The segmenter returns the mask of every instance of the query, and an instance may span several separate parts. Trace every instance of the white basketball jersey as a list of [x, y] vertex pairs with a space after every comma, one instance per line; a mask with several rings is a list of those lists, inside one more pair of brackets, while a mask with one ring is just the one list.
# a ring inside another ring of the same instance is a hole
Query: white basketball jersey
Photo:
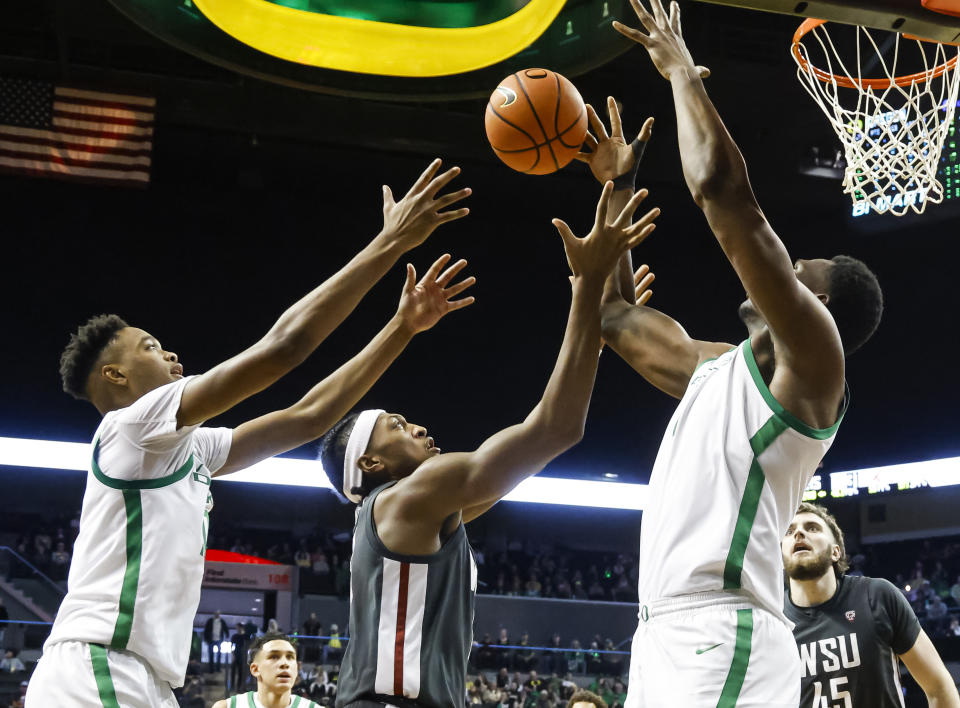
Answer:
[[211, 499], [211, 475], [225, 463], [233, 433], [227, 428], [204, 429], [196, 426], [177, 428], [176, 417], [187, 378], [152, 390], [129, 407], [108, 413], [101, 422], [92, 445], [92, 461], [84, 495], [79, 529], [68, 579], [68, 588], [46, 645], [75, 640], [133, 652], [145, 660], [160, 678], [177, 688], [183, 684], [195, 614], [199, 603]]
[[725, 591], [745, 595], [786, 622], [783, 612], [783, 572], [780, 542], [800, 502], [805, 486], [833, 441], [846, 405], [846, 400], [836, 423], [828, 429], [813, 429], [789, 413], [773, 397], [758, 370], [749, 339], [720, 357], [705, 362], [695, 371], [663, 437], [653, 471], [643, 514], [640, 545], [639, 603], [703, 591]]

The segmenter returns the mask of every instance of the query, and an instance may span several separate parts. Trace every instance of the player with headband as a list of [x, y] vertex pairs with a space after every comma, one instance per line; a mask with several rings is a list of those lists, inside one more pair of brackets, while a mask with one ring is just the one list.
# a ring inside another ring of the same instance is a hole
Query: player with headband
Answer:
[[654, 229], [655, 208], [632, 226], [629, 221], [647, 191], [634, 195], [621, 212], [607, 215], [613, 184], [605, 184], [593, 228], [587, 237], [579, 240], [561, 220], [553, 221], [561, 234], [571, 270], [573, 295], [565, 334], [556, 365], [541, 399], [523, 422], [494, 434], [472, 452], [443, 454], [425, 428], [407, 421], [401, 414], [374, 409], [347, 416], [323, 440], [320, 459], [334, 487], [359, 506], [355, 522], [351, 574], [350, 641], [341, 665], [336, 707], [369, 708], [386, 705], [404, 708], [462, 708], [468, 657], [471, 645], [477, 572], [463, 525], [484, 513], [522, 480], [540, 471], [548, 462], [581, 440], [597, 367], [600, 338], [599, 304], [604, 282], [626, 249], [639, 243]]
[[[757, 205], [742, 156], [708, 98], [703, 82], [707, 70], [695, 64], [681, 36], [679, 6], [672, 2], [669, 15], [658, 0], [651, 0], [652, 14], [637, 0], [630, 0], [643, 29], [613, 23], [617, 30], [645, 47], [659, 73], [672, 83], [683, 172], [688, 188], [749, 296], [739, 309], [750, 336], [739, 345], [693, 340], [675, 320], [653, 309], [635, 305], [625, 276], [607, 290], [603, 308], [603, 335], [606, 342], [652, 385], [681, 400], [664, 434], [651, 475], [640, 539], [640, 619], [632, 648], [627, 708], [763, 706], [767, 708], [796, 708], [800, 699], [799, 659], [783, 606], [783, 570], [778, 546], [809, 479], [833, 441], [846, 407], [844, 358], [867, 341], [879, 323], [883, 299], [875, 277], [864, 264], [850, 257], [791, 261], [786, 249]], [[594, 120], [598, 156], [609, 140]], [[614, 134], [620, 120], [610, 111]]]
[[473, 278], [450, 284], [467, 262], [460, 261], [443, 270], [450, 256], [439, 258], [419, 283], [410, 264], [397, 313], [365, 348], [290, 407], [246, 422], [235, 429], [200, 427], [202, 423], [266, 388], [303, 361], [350, 312], [368, 290], [404, 253], [425, 240], [438, 225], [466, 215], [466, 209], [439, 211], [467, 196], [469, 189], [437, 195], [459, 172], [456, 167], [438, 176], [439, 160], [433, 162], [399, 203], [384, 186], [384, 228], [350, 263], [283, 313], [271, 330], [255, 345], [202, 374], [187, 377], [175, 353], [163, 349], [155, 337], [111, 314], [94, 317], [73, 335], [60, 361], [65, 391], [92, 403], [104, 417], [95, 435], [78, 536], [69, 575], [68, 589], [25, 697], [29, 708], [48, 706], [150, 708], [176, 708], [172, 689], [183, 685], [194, 618], [199, 601], [210, 510], [213, 504], [210, 478], [234, 472], [320, 437], [369, 390], [416, 332], [430, 328], [446, 313], [472, 303], [472, 298], [450, 300], [473, 283]]

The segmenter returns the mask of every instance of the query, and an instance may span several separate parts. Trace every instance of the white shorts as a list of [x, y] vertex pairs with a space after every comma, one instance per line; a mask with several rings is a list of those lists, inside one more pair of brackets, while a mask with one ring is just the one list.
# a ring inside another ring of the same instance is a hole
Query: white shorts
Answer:
[[100, 645], [73, 641], [66, 641], [46, 646], [31, 678], [25, 699], [25, 708], [51, 708], [65, 706], [72, 708], [177, 708], [178, 704], [168, 683], [158, 678], [151, 668], [138, 656], [129, 652], [107, 649]]
[[639, 625], [633, 641], [629, 683], [625, 708], [796, 708], [800, 703], [801, 666], [796, 643], [789, 628], [772, 614], [736, 596], [725, 593], [699, 593], [658, 601], [641, 606]]

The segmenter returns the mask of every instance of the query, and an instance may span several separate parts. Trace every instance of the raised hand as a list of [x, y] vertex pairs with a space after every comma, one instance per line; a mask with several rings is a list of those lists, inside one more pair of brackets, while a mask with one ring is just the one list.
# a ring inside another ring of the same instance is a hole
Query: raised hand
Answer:
[[678, 72], [688, 74], [691, 78], [695, 75], [705, 79], [710, 73], [706, 67], [696, 65], [682, 37], [679, 6], [675, 0], [671, 1], [669, 17], [664, 10], [660, 0], [650, 0], [652, 14], [647, 11], [640, 0], [630, 0], [634, 10], [647, 33], [628, 27], [617, 21], [613, 22], [614, 29], [630, 39], [644, 46], [661, 75], [669, 80]]
[[649, 288], [655, 278], [655, 274], [651, 272], [648, 265], [642, 264], [636, 271], [634, 275], [635, 295], [635, 305], [640, 306], [644, 305], [649, 301], [654, 292]]
[[629, 200], [620, 213], [608, 221], [609, 200], [613, 192], [613, 182], [607, 181], [604, 186], [597, 208], [594, 226], [586, 237], [578, 239], [564, 221], [555, 218], [552, 222], [562, 237], [569, 266], [575, 278], [582, 278], [601, 287], [623, 253], [641, 243], [655, 229], [654, 219], [661, 213], [659, 208], [652, 209], [635, 223], [630, 223], [635, 211], [648, 194], [648, 190], [642, 188]]
[[[617, 178], [633, 169], [638, 156], [633, 146], [625, 141], [620, 114], [613, 96], [607, 98], [607, 108], [610, 124], [609, 134], [594, 108], [588, 104], [587, 109], [589, 120], [595, 135], [588, 131], [584, 145], [590, 150], [578, 152], [575, 158], [587, 164], [595, 177], [602, 183]], [[639, 144], [648, 142], [652, 134], [654, 119], [651, 117], [646, 119], [636, 140]]]
[[464, 217], [469, 213], [469, 209], [463, 208], [443, 212], [439, 211], [471, 195], [472, 190], [468, 187], [454, 192], [438, 195], [460, 172], [460, 167], [454, 167], [437, 176], [441, 163], [439, 157], [430, 164], [402, 199], [396, 202], [389, 186], [383, 185], [383, 210], [384, 224], [382, 234], [402, 247], [405, 252], [422, 243], [439, 225]]
[[414, 333], [423, 331], [432, 327], [448, 313], [468, 306], [476, 300], [471, 296], [456, 300], [452, 299], [476, 283], [476, 277], [470, 276], [450, 285], [455, 276], [468, 264], [464, 259], [459, 260], [448, 267], [441, 274], [441, 270], [451, 259], [450, 254], [445, 254], [435, 261], [421, 280], [417, 283], [415, 267], [408, 263], [405, 282], [397, 314], [407, 327]]

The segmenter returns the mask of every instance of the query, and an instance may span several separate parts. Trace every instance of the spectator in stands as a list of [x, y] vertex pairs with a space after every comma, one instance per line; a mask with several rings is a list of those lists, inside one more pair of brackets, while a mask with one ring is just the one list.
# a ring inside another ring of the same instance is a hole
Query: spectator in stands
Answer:
[[499, 669], [497, 676], [496, 684], [498, 688], [503, 689], [507, 689], [510, 683], [510, 679], [508, 669], [504, 666]]
[[312, 560], [311, 555], [307, 547], [307, 543], [305, 539], [301, 539], [299, 543], [298, 549], [294, 556], [294, 564], [302, 571], [311, 569], [312, 565]]
[[274, 618], [268, 619], [266, 633], [275, 633], [282, 634], [282, 631], [279, 626], [278, 621]]
[[556, 651], [544, 652], [542, 670], [557, 674], [566, 673], [567, 669], [565, 656], [562, 650], [561, 637], [558, 633], [554, 633], [547, 647]]
[[204, 684], [201, 678], [194, 676], [187, 678], [186, 682], [182, 689], [178, 700], [181, 708], [205, 708], [206, 704], [204, 697], [203, 688]]
[[16, 651], [12, 649], [6, 650], [4, 658], [0, 662], [0, 672], [11, 673], [22, 672], [26, 670], [24, 665], [17, 655]]
[[955, 606], [960, 607], [960, 576], [958, 576], [954, 585], [950, 587], [949, 595], [953, 602], [952, 604]]
[[484, 705], [491, 706], [498, 706], [505, 702], [504, 694], [497, 685], [483, 677], [484, 681], [482, 687], [482, 700]]
[[335, 663], [339, 663], [342, 659], [344, 648], [340, 637], [338, 625], [334, 623], [330, 627], [330, 638], [323, 650], [323, 664]]
[[561, 572], [558, 576], [556, 586], [556, 597], [563, 599], [570, 599], [573, 595], [572, 587], [565, 573]]
[[497, 669], [496, 652], [491, 646], [493, 642], [491, 635], [489, 633], [485, 633], [477, 648], [475, 662], [477, 669]]
[[230, 672], [230, 686], [235, 690], [241, 690], [246, 681], [246, 677], [248, 674], [246, 651], [249, 639], [243, 623], [238, 622], [236, 626], [236, 631], [231, 637], [231, 642], [233, 646], [232, 661]]
[[948, 627], [945, 634], [949, 637], [960, 637], [960, 618], [955, 615], [951, 615]]
[[[514, 653], [512, 649], [501, 648], [498, 651], [499, 655], [497, 659], [499, 666], [514, 669]], [[499, 632], [498, 643], [501, 647], [512, 645], [507, 628], [501, 627]]]
[[[623, 659], [622, 655], [614, 653], [606, 653], [602, 655], [602, 664], [603, 672], [610, 676], [619, 677], [623, 672]], [[616, 652], [616, 647], [611, 638], [607, 638], [604, 643], [603, 647], [605, 652]], [[612, 700], [607, 702], [612, 704]]]
[[538, 667], [539, 663], [539, 658], [535, 652], [530, 646], [528, 633], [524, 632], [521, 636], [519, 644], [521, 648], [517, 649], [514, 659], [514, 664], [516, 668], [522, 671], [530, 671], [535, 674], [532, 670]]
[[204, 629], [204, 640], [208, 646], [208, 672], [219, 671], [221, 662], [220, 643], [228, 638], [229, 630], [227, 623], [220, 615], [220, 611], [218, 609], [212, 617], [207, 620]]
[[586, 670], [585, 655], [578, 639], [572, 639], [570, 647], [570, 651], [566, 652], [567, 671], [577, 674], [583, 674]]
[[321, 666], [317, 665], [314, 669], [309, 678], [309, 698], [315, 702], [320, 703], [326, 698], [328, 703], [332, 704], [336, 694], [336, 685], [331, 679], [327, 671]]
[[602, 697], [591, 691], [587, 690], [578, 690], [570, 698], [567, 704], [567, 708], [609, 708]]
[[943, 634], [945, 630], [946, 623], [948, 619], [948, 608], [939, 595], [932, 593], [926, 605], [926, 630], [933, 636], [939, 636]]
[[54, 580], [61, 580], [66, 579], [71, 556], [67, 550], [64, 542], [58, 542], [56, 549], [51, 555], [51, 574]]
[[587, 598], [592, 601], [604, 600], [606, 595], [604, 589], [600, 584], [597, 576], [593, 576], [587, 589]]
[[543, 679], [539, 677], [536, 670], [531, 670], [529, 673], [529, 677], [523, 686], [532, 692], [539, 692], [543, 687], [544, 683]]
[[528, 580], [524, 586], [524, 595], [528, 597], [540, 597], [541, 595], [542, 586], [538, 578], [536, 570], [531, 570], [528, 576]]

